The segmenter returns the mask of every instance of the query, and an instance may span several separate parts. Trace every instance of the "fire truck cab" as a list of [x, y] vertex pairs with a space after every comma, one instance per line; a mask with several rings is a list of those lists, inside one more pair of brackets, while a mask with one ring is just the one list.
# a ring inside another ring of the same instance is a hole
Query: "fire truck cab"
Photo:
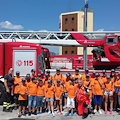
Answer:
[[8, 42], [4, 43], [0, 43], [0, 74], [0, 103], [1, 105], [4, 98], [3, 93], [4, 95], [4, 83], [3, 85], [4, 79], [4, 75], [8, 73], [8, 69], [11, 67], [13, 67], [13, 76], [15, 76], [16, 72], [16, 71], [20, 71], [20, 75], [23, 76], [24, 76], [28, 73], [31, 73], [31, 69], [35, 69], [36, 70], [36, 74], [41, 73], [39, 72], [44, 71], [44, 61], [43, 57], [42, 50], [41, 46], [39, 44], [23, 42]]

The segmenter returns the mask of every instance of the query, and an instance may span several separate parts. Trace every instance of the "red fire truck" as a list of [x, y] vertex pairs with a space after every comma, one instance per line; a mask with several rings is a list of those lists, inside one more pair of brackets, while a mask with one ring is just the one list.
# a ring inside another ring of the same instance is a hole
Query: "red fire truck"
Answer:
[[14, 77], [16, 71], [20, 71], [20, 75], [23, 76], [27, 75], [26, 74], [31, 72], [31, 69], [35, 69], [37, 74], [41, 72], [42, 71], [44, 71], [44, 58], [42, 53], [42, 49], [40, 45], [39, 44], [23, 42], [8, 42], [6, 43], [0, 43], [0, 104], [1, 104], [4, 98], [3, 94], [4, 92], [4, 88], [3, 81], [4, 81], [3, 77], [6, 73], [7, 74], [9, 67], [13, 67], [14, 70], [13, 75]]
[[98, 52], [97, 54], [95, 50], [93, 53], [94, 58], [93, 63], [93, 67], [96, 69], [109, 69], [116, 68], [120, 66], [120, 36], [118, 35], [111, 35], [105, 36], [103, 40], [99, 40], [93, 39], [95, 40], [91, 39], [88, 39], [87, 36], [84, 35], [80, 33], [71, 33], [72, 37], [80, 44], [88, 47], [96, 47], [100, 48], [101, 52], [102, 52], [101, 55], [100, 54], [98, 58], [97, 56]]
[[[75, 69], [76, 68], [83, 69], [83, 55], [51, 55], [50, 58], [50, 62], [51, 68], [54, 68], [59, 67], [63, 69]], [[93, 58], [93, 55], [88, 55], [88, 64], [87, 66], [90, 70], [93, 66], [92, 65]]]

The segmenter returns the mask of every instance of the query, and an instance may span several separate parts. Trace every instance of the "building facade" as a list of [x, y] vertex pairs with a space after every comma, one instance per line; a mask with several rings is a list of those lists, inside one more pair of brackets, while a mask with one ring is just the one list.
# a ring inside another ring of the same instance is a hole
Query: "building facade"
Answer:
[[[74, 31], [83, 32], [84, 30], [84, 10], [80, 10], [82, 11], [69, 12], [65, 13], [61, 13], [59, 17], [60, 18], [59, 29], [61, 31]], [[59, 53], [60, 55], [64, 55], [68, 54], [70, 55], [72, 54], [83, 55], [83, 47], [66, 47], [63, 46], [59, 48]], [[88, 8], [87, 19], [87, 30], [88, 32], [92, 32], [93, 30], [93, 10], [92, 8]], [[87, 47], [87, 54], [92, 54], [91, 52], [93, 48], [89, 47], [88, 49]]]

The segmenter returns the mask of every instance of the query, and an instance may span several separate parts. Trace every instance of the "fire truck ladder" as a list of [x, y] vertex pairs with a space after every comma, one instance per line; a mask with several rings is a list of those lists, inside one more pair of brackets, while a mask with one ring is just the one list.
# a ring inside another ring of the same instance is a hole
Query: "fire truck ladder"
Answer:
[[[43, 32], [39, 31], [0, 31], [0, 42], [13, 42], [11, 41], [18, 42], [26, 42], [37, 43], [42, 45], [46, 45], [63, 46], [74, 46], [78, 47], [77, 46], [81, 47], [83, 45], [81, 45], [74, 39], [73, 38], [70, 33], [72, 32], [51, 32], [47, 31]], [[79, 32], [82, 34], [90, 40], [92, 39], [93, 40], [103, 40], [106, 35], [120, 35], [120, 31], [111, 31], [105, 32], [98, 31], [94, 32]]]

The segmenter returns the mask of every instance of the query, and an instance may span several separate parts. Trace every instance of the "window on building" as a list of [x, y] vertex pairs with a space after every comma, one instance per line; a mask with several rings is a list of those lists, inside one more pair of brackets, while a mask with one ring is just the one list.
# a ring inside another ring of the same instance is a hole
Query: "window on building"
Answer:
[[65, 24], [69, 23], [68, 22], [68, 18], [65, 19]]
[[67, 51], [65, 51], [65, 56], [67, 53]]
[[74, 17], [72, 17], [72, 23], [74, 23]]
[[79, 59], [78, 63], [80, 64], [81, 62]]
[[74, 29], [71, 30], [74, 31]]
[[65, 29], [65, 31], [68, 31], [68, 29]]
[[74, 51], [71, 51], [71, 54], [74, 54]]

